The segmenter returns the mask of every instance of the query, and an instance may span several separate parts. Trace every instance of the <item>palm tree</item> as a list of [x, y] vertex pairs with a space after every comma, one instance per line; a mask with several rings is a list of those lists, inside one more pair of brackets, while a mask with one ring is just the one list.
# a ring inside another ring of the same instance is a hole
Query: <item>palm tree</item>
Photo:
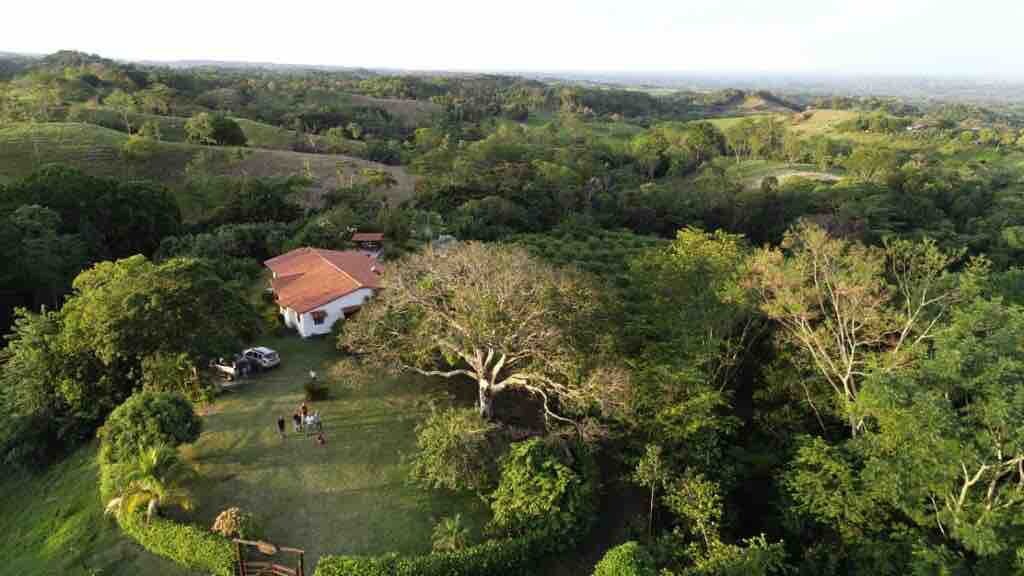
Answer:
[[107, 504], [106, 513], [132, 512], [145, 504], [147, 508], [147, 522], [156, 514], [161, 506], [176, 505], [186, 510], [191, 510], [194, 506], [194, 500], [190, 492], [180, 485], [191, 474], [191, 470], [180, 460], [175, 449], [164, 444], [160, 444], [141, 451], [133, 458], [123, 463], [117, 464], [113, 472], [118, 495]]
[[461, 514], [457, 514], [452, 517], [444, 517], [434, 528], [432, 537], [433, 543], [433, 549], [436, 551], [454, 551], [462, 549], [466, 547], [469, 539], [469, 533], [466, 527], [462, 523]]

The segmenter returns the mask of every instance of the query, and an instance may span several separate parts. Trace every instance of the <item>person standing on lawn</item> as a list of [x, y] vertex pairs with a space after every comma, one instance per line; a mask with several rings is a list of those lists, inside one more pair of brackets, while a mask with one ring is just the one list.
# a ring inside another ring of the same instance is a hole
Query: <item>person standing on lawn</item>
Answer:
[[294, 430], [297, 434], [301, 429], [301, 417], [297, 410], [293, 415], [292, 419], [293, 419]]
[[283, 416], [279, 416], [277, 420], [277, 428], [280, 435], [282, 439], [285, 438], [285, 420]]

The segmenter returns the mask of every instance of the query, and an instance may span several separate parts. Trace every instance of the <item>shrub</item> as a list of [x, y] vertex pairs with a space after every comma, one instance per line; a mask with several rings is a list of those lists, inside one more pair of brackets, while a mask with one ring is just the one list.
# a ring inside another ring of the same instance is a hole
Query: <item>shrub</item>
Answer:
[[471, 490], [483, 493], [494, 487], [496, 479], [495, 456], [497, 449], [491, 438], [495, 429], [493, 425], [481, 419], [474, 409], [448, 409], [435, 412], [423, 423], [417, 427], [417, 453], [412, 461], [411, 478], [423, 487], [456, 491]]
[[442, 518], [434, 528], [432, 536], [432, 546], [434, 551], [452, 551], [464, 549], [467, 545], [468, 539], [468, 531], [462, 523], [461, 514], [456, 514], [455, 516]]
[[155, 392], [175, 392], [180, 393], [195, 403], [207, 399], [210, 395], [209, 387], [203, 382], [198, 370], [188, 354], [182, 353], [177, 354], [157, 353], [146, 357], [141, 361], [143, 390]]
[[217, 516], [211, 528], [212, 531], [228, 538], [236, 537], [246, 539], [252, 539], [257, 537], [257, 527], [255, 519], [251, 513], [243, 512], [239, 507], [232, 507], [224, 510]]
[[646, 549], [636, 542], [627, 542], [608, 551], [595, 568], [593, 576], [655, 576], [657, 572], [653, 559]]
[[553, 551], [548, 539], [535, 535], [517, 538], [492, 540], [460, 550], [447, 552], [438, 552], [416, 557], [400, 557], [392, 554], [379, 557], [324, 556], [319, 560], [314, 576], [519, 576], [532, 573], [531, 569], [542, 556]]
[[[113, 411], [99, 432], [101, 443], [99, 458], [101, 496], [105, 500], [115, 493], [126, 488], [125, 476], [136, 472], [126, 467], [133, 456], [166, 451], [177, 461], [177, 454], [171, 447], [198, 439], [202, 423], [195, 413], [190, 402], [179, 393], [143, 391], [135, 394]], [[147, 520], [131, 506], [123, 505], [115, 517], [122, 530], [150, 552], [166, 557], [186, 567], [216, 576], [234, 576], [234, 549], [231, 542], [222, 536], [191, 525], [181, 524], [154, 516]], [[165, 472], [154, 472], [152, 477], [134, 479], [141, 484], [127, 484], [126, 494], [121, 493], [122, 502], [142, 501], [136, 495], [149, 499], [164, 492], [164, 501], [176, 497], [188, 501], [187, 493], [173, 488], [174, 483], [163, 477], [163, 488], [155, 487], [150, 480], [159, 478], [175, 465], [164, 459], [159, 466]], [[154, 456], [153, 463], [160, 459]]]
[[122, 154], [126, 161], [133, 162], [144, 162], [152, 158], [155, 154], [157, 150], [157, 145], [156, 140], [138, 135], [131, 135], [122, 146]]
[[287, 334], [287, 328], [284, 323], [284, 319], [279, 310], [279, 306], [273, 302], [267, 302], [261, 299], [256, 305], [262, 321], [263, 333], [269, 335], [281, 336]]
[[234, 548], [231, 541], [220, 535], [192, 525], [178, 523], [164, 519], [155, 518], [147, 522], [140, 513], [118, 515], [117, 520], [122, 530], [150, 552], [170, 559], [186, 567], [216, 576], [233, 576], [235, 557]]
[[[594, 518], [596, 489], [591, 479], [575, 471], [557, 459], [551, 449], [538, 438], [515, 444], [502, 460], [500, 485], [491, 497], [491, 505], [494, 516], [491, 523], [491, 529], [507, 535], [518, 535], [530, 532], [539, 532], [553, 538], [564, 538], [572, 542], [585, 532]], [[588, 460], [581, 462], [588, 468], [593, 464]]]
[[119, 462], [129, 455], [136, 454], [147, 448], [162, 444], [174, 446], [195, 441], [199, 436], [201, 429], [201, 421], [194, 411], [191, 403], [179, 393], [142, 391], [133, 395], [112, 412], [99, 432], [101, 443], [99, 456], [101, 465]]
[[187, 140], [193, 143], [213, 145], [236, 146], [245, 146], [247, 141], [245, 134], [238, 123], [225, 115], [218, 113], [212, 114], [204, 112], [195, 115], [186, 122], [185, 129]]
[[139, 130], [138, 135], [143, 138], [155, 141], [162, 140], [162, 133], [159, 122], [153, 120], [149, 120], [144, 122]]
[[314, 401], [325, 400], [328, 398], [329, 388], [323, 383], [317, 380], [309, 379], [303, 386], [305, 393], [305, 399], [308, 401]]

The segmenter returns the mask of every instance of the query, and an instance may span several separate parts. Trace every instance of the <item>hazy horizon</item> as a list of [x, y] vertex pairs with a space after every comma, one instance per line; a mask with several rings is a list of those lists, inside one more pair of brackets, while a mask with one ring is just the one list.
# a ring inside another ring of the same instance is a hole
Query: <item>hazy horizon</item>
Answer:
[[991, 0], [983, 10], [952, 0], [918, 0], [888, 1], [794, 0], [772, 3], [744, 0], [722, 3], [673, 2], [664, 0], [623, 3], [605, 0], [553, 2], [526, 0], [512, 7], [481, 7], [480, 3], [461, 0], [391, 4], [385, 9], [375, 4], [292, 4], [272, 11], [248, 6], [243, 10], [231, 4], [182, 0], [171, 10], [146, 10], [124, 0], [104, 1], [100, 9], [94, 4], [58, 0], [52, 3], [18, 3], [5, 9], [8, 23], [2, 50], [40, 55], [70, 48], [121, 60], [170, 62], [201, 61], [393, 69], [415, 71], [448, 71], [612, 74], [931, 77], [1021, 79], [1018, 62], [1024, 55], [1024, 43], [1014, 27], [1024, 16], [1024, 3]]

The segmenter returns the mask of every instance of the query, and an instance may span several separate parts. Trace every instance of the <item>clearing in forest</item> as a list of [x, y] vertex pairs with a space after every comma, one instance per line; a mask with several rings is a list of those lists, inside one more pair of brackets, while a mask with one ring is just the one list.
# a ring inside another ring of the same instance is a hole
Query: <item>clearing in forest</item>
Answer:
[[[437, 520], [460, 512], [476, 533], [488, 515], [484, 502], [473, 496], [458, 496], [416, 488], [407, 482], [409, 468], [402, 456], [415, 452], [415, 427], [431, 412], [431, 405], [452, 402], [444, 385], [417, 377], [401, 378], [380, 375], [354, 391], [332, 382], [329, 400], [308, 403], [311, 411], [320, 411], [327, 443], [320, 447], [311, 436], [293, 432], [291, 416], [304, 400], [303, 386], [311, 369], [328, 382], [330, 366], [341, 357], [330, 338], [305, 340], [292, 336], [263, 339], [258, 343], [276, 349], [283, 358], [280, 367], [249, 379], [235, 390], [219, 397], [203, 417], [203, 432], [196, 443], [181, 450], [188, 460], [196, 465], [201, 478], [193, 485], [200, 504], [192, 518], [208, 526], [222, 509], [236, 505], [255, 514], [263, 528], [263, 536], [273, 543], [305, 549], [309, 567], [323, 554], [425, 553], [431, 549], [430, 535]], [[275, 425], [278, 415], [286, 418], [287, 438], [280, 438]]]

